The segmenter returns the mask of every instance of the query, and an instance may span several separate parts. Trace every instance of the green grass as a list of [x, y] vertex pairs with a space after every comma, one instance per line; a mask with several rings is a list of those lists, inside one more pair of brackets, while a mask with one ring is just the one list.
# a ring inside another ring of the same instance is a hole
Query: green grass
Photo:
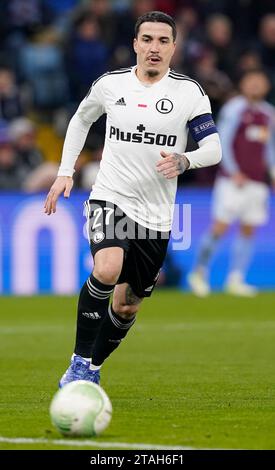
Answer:
[[[274, 313], [275, 293], [264, 293], [253, 299], [239, 299], [220, 294], [201, 300], [190, 295], [172, 291], [157, 291], [150, 300], [144, 301], [138, 320], [127, 338], [106, 363], [102, 371], [102, 385], [107, 392], [113, 404], [113, 418], [110, 426], [97, 442], [118, 442], [159, 444], [166, 446], [185, 446], [197, 448], [263, 449], [275, 449], [275, 322]], [[60, 297], [36, 297], [32, 298], [0, 298], [0, 350], [1, 364], [0, 415], [0, 436], [57, 439], [61, 438], [50, 422], [48, 412], [49, 403], [57, 387], [58, 380], [68, 364], [74, 341], [76, 298]], [[61, 445], [45, 444], [9, 444], [0, 442], [0, 449], [69, 449]]]

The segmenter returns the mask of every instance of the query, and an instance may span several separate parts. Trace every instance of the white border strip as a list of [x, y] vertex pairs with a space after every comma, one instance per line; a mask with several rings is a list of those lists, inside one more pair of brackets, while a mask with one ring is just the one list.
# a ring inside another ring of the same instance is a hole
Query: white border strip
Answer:
[[73, 447], [93, 447], [100, 448], [117, 448], [139, 450], [197, 450], [192, 447], [170, 446], [150, 444], [136, 443], [110, 442], [103, 442], [91, 440], [73, 440], [57, 439], [33, 438], [25, 438], [21, 437], [15, 438], [11, 438], [0, 436], [0, 443], [23, 444], [38, 444], [57, 445]]

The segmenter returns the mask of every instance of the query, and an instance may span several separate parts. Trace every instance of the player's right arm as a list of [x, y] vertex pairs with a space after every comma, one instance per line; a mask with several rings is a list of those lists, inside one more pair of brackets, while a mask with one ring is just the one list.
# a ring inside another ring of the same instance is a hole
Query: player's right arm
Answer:
[[104, 94], [102, 88], [102, 79], [98, 82], [95, 82], [91, 88], [88, 94], [80, 104], [76, 112], [70, 121], [67, 131], [64, 143], [61, 162], [57, 176], [57, 177], [48, 194], [45, 201], [44, 208], [45, 214], [50, 215], [56, 212], [56, 205], [59, 197], [63, 192], [65, 197], [69, 198], [73, 183], [74, 166], [84, 146], [91, 125], [105, 112], [104, 99]]
[[47, 215], [51, 215], [51, 214], [56, 212], [56, 204], [59, 197], [63, 192], [66, 199], [70, 196], [70, 193], [73, 186], [73, 178], [69, 176], [58, 176], [55, 181], [50, 190], [46, 198], [44, 206], [44, 211]]

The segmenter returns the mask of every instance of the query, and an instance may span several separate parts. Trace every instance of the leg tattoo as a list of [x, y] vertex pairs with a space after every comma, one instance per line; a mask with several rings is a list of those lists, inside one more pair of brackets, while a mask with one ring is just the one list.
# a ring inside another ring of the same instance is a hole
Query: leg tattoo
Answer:
[[128, 285], [126, 289], [125, 294], [126, 304], [129, 305], [136, 305], [140, 303], [143, 299], [135, 295], [130, 285]]

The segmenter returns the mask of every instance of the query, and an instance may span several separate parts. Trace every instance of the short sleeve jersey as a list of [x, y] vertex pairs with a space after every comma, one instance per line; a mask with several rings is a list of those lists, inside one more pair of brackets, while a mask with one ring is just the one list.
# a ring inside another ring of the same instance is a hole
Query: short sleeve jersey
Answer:
[[[103, 114], [107, 113], [105, 143], [99, 172], [90, 197], [94, 199], [105, 200], [115, 203], [131, 218], [140, 224], [152, 230], [169, 231], [171, 227], [178, 178], [168, 179], [156, 171], [156, 164], [161, 158], [160, 151], [181, 153], [185, 151], [190, 123], [198, 117], [211, 114], [209, 99], [199, 84], [188, 77], [169, 70], [161, 80], [149, 86], [140, 82], [135, 73], [136, 67], [106, 73], [94, 82], [87, 96], [80, 104], [77, 113], [82, 121], [91, 124]], [[208, 134], [217, 131], [210, 126]]]

